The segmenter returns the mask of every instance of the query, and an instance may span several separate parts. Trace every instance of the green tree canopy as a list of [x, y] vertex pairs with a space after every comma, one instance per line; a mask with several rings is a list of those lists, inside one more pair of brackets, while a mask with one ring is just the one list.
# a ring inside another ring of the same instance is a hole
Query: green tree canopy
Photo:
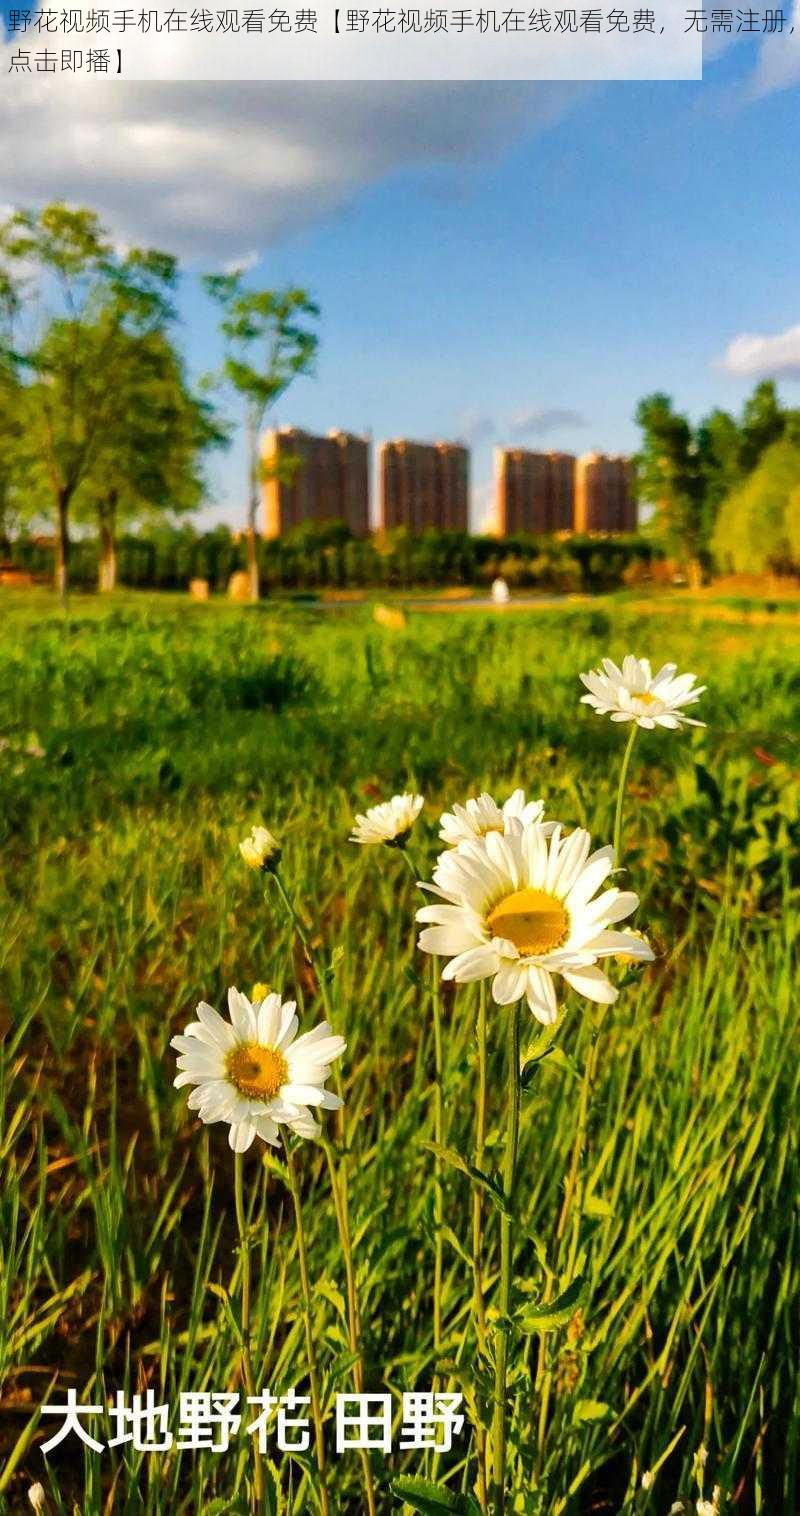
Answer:
[[251, 598], [259, 598], [259, 577], [256, 536], [259, 496], [263, 473], [260, 452], [260, 437], [266, 413], [297, 376], [312, 371], [319, 338], [310, 324], [320, 314], [317, 306], [304, 289], [290, 287], [282, 290], [247, 290], [239, 273], [207, 276], [205, 283], [208, 292], [222, 307], [221, 330], [226, 341], [225, 377], [243, 402], [248, 465], [247, 538]]
[[[116, 536], [119, 525], [152, 517], [158, 513], [181, 514], [197, 508], [204, 494], [205, 482], [201, 466], [204, 451], [227, 440], [207, 403], [189, 389], [181, 361], [166, 331], [127, 332], [120, 335], [116, 369], [116, 403], [91, 457], [91, 464], [75, 495], [76, 517], [98, 521], [100, 540], [100, 589], [113, 589], [116, 581]], [[105, 338], [102, 329], [86, 334], [101, 347]]]
[[754, 471], [739, 487], [731, 492], [721, 506], [715, 527], [713, 544], [716, 559], [722, 567], [738, 572], [780, 571], [800, 564], [800, 445], [792, 439], [783, 438], [767, 447]]
[[0, 263], [5, 270], [24, 270], [27, 283], [36, 285], [37, 300], [27, 307], [42, 314], [19, 324], [12, 338], [3, 338], [2, 355], [28, 389], [27, 428], [28, 487], [32, 498], [47, 505], [56, 523], [56, 583], [62, 595], [66, 593], [70, 514], [74, 497], [90, 472], [106, 431], [117, 424], [122, 403], [118, 380], [125, 365], [128, 337], [164, 330], [174, 315], [170, 297], [177, 278], [177, 264], [169, 255], [153, 250], [116, 251], [95, 213], [56, 202], [37, 212], [17, 211], [0, 228]]

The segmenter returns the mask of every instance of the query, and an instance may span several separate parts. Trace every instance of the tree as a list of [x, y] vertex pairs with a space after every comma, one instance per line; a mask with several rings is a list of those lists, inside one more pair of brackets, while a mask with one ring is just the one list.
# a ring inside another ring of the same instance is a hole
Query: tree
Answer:
[[800, 524], [798, 517], [800, 474], [800, 446], [786, 438], [781, 438], [764, 451], [755, 469], [726, 499], [721, 506], [714, 533], [714, 552], [719, 563], [737, 572], [759, 573], [768, 570], [779, 572], [800, 564]]
[[222, 306], [221, 328], [227, 347], [224, 369], [226, 378], [243, 401], [248, 474], [247, 527], [248, 568], [251, 599], [259, 599], [259, 576], [256, 537], [260, 485], [265, 475], [260, 456], [260, 436], [267, 411], [288, 388], [295, 376], [311, 372], [318, 347], [318, 335], [306, 323], [317, 318], [320, 312], [305, 290], [293, 287], [282, 290], [246, 290], [240, 273], [207, 276], [204, 282], [209, 293]]
[[709, 527], [706, 490], [697, 442], [687, 418], [674, 412], [671, 398], [662, 393], [655, 393], [640, 401], [635, 417], [644, 434], [642, 448], [636, 460], [639, 491], [641, 498], [655, 505], [657, 510], [657, 527], [670, 553], [687, 566], [691, 582], [699, 584], [709, 545]]
[[0, 227], [0, 250], [10, 264], [38, 272], [39, 305], [46, 314], [43, 327], [29, 330], [25, 342], [4, 343], [3, 354], [29, 388], [30, 441], [34, 448], [30, 480], [48, 502], [56, 524], [56, 586], [63, 600], [67, 594], [70, 513], [74, 497], [90, 471], [105, 431], [119, 423], [122, 400], [117, 384], [129, 334], [161, 330], [174, 316], [169, 297], [177, 278], [177, 264], [171, 256], [151, 249], [117, 253], [94, 212], [54, 202], [37, 213], [19, 210]]
[[741, 481], [741, 433], [736, 419], [727, 412], [716, 408], [699, 425], [696, 438], [700, 473], [704, 483], [706, 525], [713, 533], [713, 524], [722, 501]]
[[[100, 539], [99, 590], [112, 591], [116, 585], [116, 543], [119, 524], [163, 513], [180, 514], [196, 509], [203, 495], [202, 453], [209, 447], [222, 445], [227, 439], [207, 403], [189, 389], [180, 359], [165, 331], [122, 333], [118, 346], [116, 372], [117, 403], [91, 457], [91, 464], [75, 496], [76, 514], [96, 520]], [[103, 347], [103, 330], [86, 333], [87, 342]]]
[[24, 392], [16, 369], [14, 343], [16, 322], [21, 304], [21, 291], [19, 283], [8, 268], [0, 266], [0, 552], [7, 551], [11, 527], [22, 503], [19, 497], [18, 482], [21, 469], [21, 452], [25, 431], [25, 419]]
[[775, 383], [769, 379], [758, 384], [744, 405], [739, 431], [740, 435], [739, 458], [740, 476], [743, 480], [755, 469], [766, 450], [783, 436], [786, 426], [787, 414], [779, 405]]

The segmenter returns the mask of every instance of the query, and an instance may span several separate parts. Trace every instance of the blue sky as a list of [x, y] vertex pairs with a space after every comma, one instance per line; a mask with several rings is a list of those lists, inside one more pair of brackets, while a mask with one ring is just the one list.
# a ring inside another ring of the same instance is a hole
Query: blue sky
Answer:
[[[798, 94], [784, 60], [767, 64], [754, 45], [737, 44], [708, 66], [703, 83], [397, 87], [382, 105], [380, 87], [320, 86], [267, 86], [177, 86], [177, 107], [144, 85], [125, 104], [108, 97], [108, 129], [120, 152], [103, 159], [101, 106], [83, 119], [82, 141], [96, 132], [97, 161], [85, 168], [61, 146], [63, 193], [99, 206], [120, 236], [155, 240], [184, 252], [191, 270], [247, 256], [253, 284], [307, 284], [322, 308], [316, 376], [299, 381], [277, 407], [276, 421], [323, 429], [335, 425], [384, 436], [462, 437], [473, 445], [474, 525], [479, 525], [488, 503], [495, 443], [626, 452], [636, 447], [635, 404], [648, 390], [663, 389], [695, 415], [716, 404], [738, 408], [758, 376], [774, 371], [788, 400], [800, 401], [799, 263], [800, 191], [791, 166], [798, 136]], [[195, 373], [213, 368], [220, 356], [213, 312], [190, 271], [181, 294], [181, 338]], [[238, 445], [214, 465], [209, 519], [238, 521], [245, 469]], [[28, 182], [0, 183], [0, 202], [54, 194], [40, 159]], [[745, 333], [759, 338], [744, 355], [725, 353]], [[150, 196], [140, 157], [154, 153]], [[272, 96], [253, 132], [254, 100], [261, 110], [267, 90]]]

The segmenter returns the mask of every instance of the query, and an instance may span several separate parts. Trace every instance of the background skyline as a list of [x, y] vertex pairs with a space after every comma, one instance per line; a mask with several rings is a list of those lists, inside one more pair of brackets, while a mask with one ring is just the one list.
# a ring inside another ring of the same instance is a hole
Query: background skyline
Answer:
[[[215, 311], [200, 289], [200, 273], [242, 261], [255, 284], [305, 284], [322, 307], [316, 375], [297, 381], [270, 420], [322, 431], [334, 426], [383, 438], [461, 439], [472, 448], [473, 528], [481, 526], [491, 498], [493, 445], [629, 452], [637, 447], [634, 406], [648, 391], [663, 389], [695, 417], [717, 404], [736, 411], [758, 378], [774, 374], [787, 400], [795, 399], [800, 375], [800, 332], [794, 248], [800, 228], [800, 198], [786, 167], [796, 133], [800, 46], [796, 35], [734, 42], [709, 58], [703, 83], [472, 85], [112, 85], [9, 89], [0, 105], [0, 125], [7, 148], [0, 180], [0, 202], [31, 205], [56, 196], [95, 207], [119, 240], [158, 244], [185, 257], [178, 337], [195, 377], [220, 364]], [[239, 443], [210, 463], [211, 503], [196, 519], [241, 525], [246, 467]]]

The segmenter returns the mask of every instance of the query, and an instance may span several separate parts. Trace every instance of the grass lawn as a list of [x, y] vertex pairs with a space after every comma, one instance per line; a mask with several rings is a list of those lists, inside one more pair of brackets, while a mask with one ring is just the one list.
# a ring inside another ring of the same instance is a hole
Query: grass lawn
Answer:
[[[44, 1461], [37, 1444], [56, 1429], [36, 1408], [75, 1389], [86, 1405], [149, 1389], [176, 1411], [181, 1391], [239, 1391], [241, 1254], [225, 1125], [201, 1126], [177, 1089], [171, 1040], [202, 998], [223, 1009], [227, 987], [264, 983], [297, 1001], [304, 1027], [323, 1017], [323, 990], [349, 1046], [342, 1062], [347, 1148], [336, 1118], [324, 1118], [332, 1146], [297, 1145], [333, 1516], [379, 1511], [476, 1511], [476, 1454], [491, 1416], [493, 1361], [505, 1337], [509, 1362], [508, 1511], [526, 1516], [690, 1512], [719, 1485], [721, 1509], [748, 1516], [793, 1516], [800, 1500], [798, 1038], [797, 961], [800, 822], [800, 619], [792, 612], [684, 596], [606, 598], [486, 615], [409, 611], [404, 630], [375, 625], [370, 603], [325, 610], [267, 602], [255, 609], [122, 592], [110, 603], [76, 595], [65, 617], [46, 592], [0, 592], [0, 1155], [0, 1512], [22, 1513], [34, 1478], [59, 1513], [211, 1516], [250, 1511], [248, 1439], [240, 1433], [225, 1452], [136, 1452], [129, 1441], [97, 1455], [71, 1436]], [[419, 878], [431, 878], [440, 811], [485, 789], [503, 800], [518, 785], [564, 823], [609, 843], [625, 731], [581, 705], [578, 672], [629, 651], [694, 671], [704, 685], [702, 730], [639, 732], [633, 752], [624, 822], [624, 885], [642, 898], [635, 919], [657, 952], [648, 969], [612, 968], [621, 995], [602, 1017], [570, 990], [554, 1035], [523, 1012], [522, 1056], [542, 1053], [523, 1092], [512, 1231], [513, 1321], [498, 1313], [501, 1207], [495, 1203], [504, 1146], [510, 1008], [488, 1004], [488, 1115], [480, 1203], [487, 1332], [479, 1345], [473, 1300], [471, 1163], [475, 1156], [477, 985], [443, 986], [440, 1084], [429, 963], [414, 945], [419, 892], [398, 850], [348, 844], [352, 814], [399, 790], [419, 789], [427, 803], [409, 844]], [[283, 1157], [258, 1142], [244, 1155], [255, 1377], [260, 1388], [309, 1394], [298, 1243]], [[464, 1394], [465, 1429], [442, 1456], [399, 1448], [401, 1394], [435, 1384]], [[334, 1400], [360, 1377], [365, 1390], [393, 1396], [394, 1449], [367, 1459], [334, 1449]], [[326, 1510], [313, 1451], [281, 1454], [272, 1442], [263, 1510], [298, 1515]], [[244, 868], [236, 844], [262, 819], [283, 843], [282, 873], [308, 929], [314, 972], [270, 880]], [[331, 1191], [330, 1162], [347, 1175], [353, 1273], [348, 1282]], [[413, 1505], [390, 1487], [403, 1476], [435, 1479], [453, 1494]], [[360, 1362], [353, 1362], [347, 1283], [358, 1296]], [[565, 1300], [531, 1330], [525, 1310]], [[88, 1427], [104, 1443], [113, 1434], [100, 1415]]]

